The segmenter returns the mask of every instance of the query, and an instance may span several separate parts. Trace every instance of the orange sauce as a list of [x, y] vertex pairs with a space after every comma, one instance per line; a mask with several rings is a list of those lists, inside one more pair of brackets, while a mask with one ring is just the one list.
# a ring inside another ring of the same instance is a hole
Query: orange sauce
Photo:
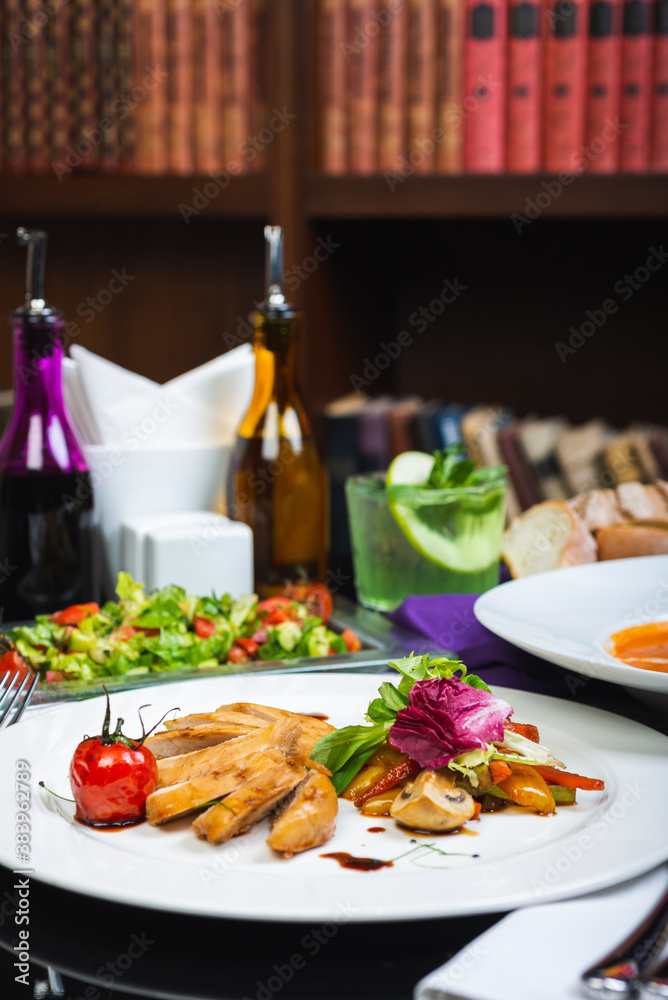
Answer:
[[608, 650], [611, 655], [627, 664], [640, 669], [651, 670], [661, 672], [668, 672], [668, 621], [652, 623], [629, 628], [613, 634], [610, 637], [612, 645]]

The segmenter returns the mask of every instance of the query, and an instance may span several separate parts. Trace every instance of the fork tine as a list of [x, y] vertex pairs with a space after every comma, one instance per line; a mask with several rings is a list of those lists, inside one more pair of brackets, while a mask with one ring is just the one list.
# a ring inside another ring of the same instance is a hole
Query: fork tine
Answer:
[[13, 717], [12, 724], [16, 724], [20, 719], [25, 710], [31, 702], [32, 696], [39, 680], [39, 674], [35, 673], [28, 687], [25, 692], [23, 700]]
[[22, 696], [28, 682], [30, 678], [30, 674], [25, 674], [21, 682], [14, 688], [12, 683], [19, 677], [19, 672], [15, 671], [11, 676], [8, 688], [4, 692], [2, 698], [0, 698], [0, 730], [8, 725], [10, 717], [9, 713], [17, 700]]

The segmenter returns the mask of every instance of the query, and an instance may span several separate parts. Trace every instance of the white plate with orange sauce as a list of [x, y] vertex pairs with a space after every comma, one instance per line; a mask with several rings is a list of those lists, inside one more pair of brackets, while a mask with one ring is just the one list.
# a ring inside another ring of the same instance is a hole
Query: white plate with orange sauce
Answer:
[[[505, 583], [482, 595], [475, 604], [474, 611], [479, 621], [493, 632], [517, 646], [549, 661], [584, 675], [627, 686], [639, 692], [655, 692], [668, 695], [668, 556], [656, 556], [607, 561], [538, 574]], [[629, 648], [620, 650], [619, 632], [627, 633], [624, 638], [637, 641], [635, 657]], [[617, 649], [628, 660], [639, 659], [643, 665], [632, 665], [613, 655], [615, 634], [618, 638]], [[664, 628], [652, 629], [653, 623], [661, 623]]]

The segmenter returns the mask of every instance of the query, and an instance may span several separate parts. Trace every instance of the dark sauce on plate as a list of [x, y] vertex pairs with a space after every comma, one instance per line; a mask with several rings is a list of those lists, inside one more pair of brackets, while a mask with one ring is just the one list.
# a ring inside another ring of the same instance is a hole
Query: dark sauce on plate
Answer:
[[371, 858], [361, 857], [356, 857], [346, 852], [335, 852], [319, 855], [323, 858], [330, 858], [337, 861], [344, 868], [359, 871], [374, 871], [386, 867], [393, 867], [393, 862]]

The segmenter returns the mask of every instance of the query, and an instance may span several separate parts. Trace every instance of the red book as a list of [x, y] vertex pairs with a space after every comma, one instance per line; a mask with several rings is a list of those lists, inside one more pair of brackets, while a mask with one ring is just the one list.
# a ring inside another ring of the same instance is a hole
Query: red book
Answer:
[[166, 0], [136, 0], [134, 29], [135, 49], [135, 79], [142, 82], [146, 79], [146, 86], [149, 91], [146, 98], [136, 110], [136, 171], [141, 174], [165, 174], [169, 168], [168, 129], [168, 116], [169, 78], [164, 76], [168, 69], [167, 40], [167, 15]]
[[533, 173], [539, 171], [541, 164], [541, 148], [542, 48], [543, 4], [541, 0], [530, 3], [523, 0], [510, 0], [509, 8], [508, 43], [507, 171], [511, 173]]
[[436, 0], [411, 0], [409, 11], [409, 53], [408, 120], [409, 129], [408, 160], [416, 173], [434, 172], [436, 163], [436, 144], [434, 140], [436, 102]]
[[195, 162], [198, 173], [214, 172], [221, 165], [220, 120], [220, 58], [221, 20], [216, 6], [208, 0], [193, 0], [193, 53], [195, 132]]
[[466, 23], [466, 59], [464, 92], [465, 134], [465, 167], [469, 173], [500, 173], [504, 170], [505, 156], [506, 54], [507, 6], [504, 0], [467, 0]]
[[621, 75], [620, 121], [628, 126], [620, 135], [620, 170], [630, 172], [642, 172], [647, 170], [649, 165], [650, 118], [652, 75], [653, 24], [654, 6], [652, 0], [626, 0], [623, 5]]
[[376, 0], [349, 0], [350, 17], [349, 21], [350, 41], [347, 48], [350, 60], [349, 70], [350, 142], [350, 171], [355, 174], [371, 174], [377, 169], [378, 137], [377, 133], [378, 83], [378, 42], [379, 26], [376, 17]]
[[189, 0], [168, 0], [167, 22], [169, 116], [169, 168], [172, 173], [183, 175], [192, 174], [194, 169], [193, 101], [192, 48], [192, 29], [191, 8]]
[[320, 0], [318, 28], [318, 53], [321, 119], [321, 167], [325, 174], [344, 174], [347, 170], [347, 61], [351, 58], [347, 41], [347, 13], [345, 3], [340, 0]]
[[543, 165], [546, 171], [576, 173], [584, 169], [585, 161], [583, 146], [585, 114], [588, 8], [587, 0], [577, 5], [567, 0], [548, 0], [545, 46]]
[[406, 3], [399, 5], [388, 5], [383, 13], [386, 19], [380, 29], [379, 80], [379, 170], [384, 171], [396, 171], [399, 161], [405, 150], [406, 134], [405, 107], [408, 66], [407, 65], [408, 9]]
[[250, 133], [250, 17], [247, 2], [225, 9], [222, 34], [223, 59], [223, 167], [233, 174], [237, 174], [248, 168], [248, 155], [244, 153]]
[[439, 0], [437, 30], [437, 127], [443, 130], [444, 134], [438, 145], [437, 162], [439, 174], [459, 174], [463, 171], [464, 153], [463, 103], [465, 26], [465, 0]]
[[664, 0], [657, 0], [656, 9], [652, 105], [651, 138], [651, 170], [659, 172], [668, 172], [668, 2]]
[[621, 20], [622, 12], [620, 0], [591, 0], [589, 12], [588, 73], [587, 105], [585, 135], [586, 170], [595, 173], [609, 173], [617, 171], [619, 165], [620, 135], [619, 123], [621, 72]]

